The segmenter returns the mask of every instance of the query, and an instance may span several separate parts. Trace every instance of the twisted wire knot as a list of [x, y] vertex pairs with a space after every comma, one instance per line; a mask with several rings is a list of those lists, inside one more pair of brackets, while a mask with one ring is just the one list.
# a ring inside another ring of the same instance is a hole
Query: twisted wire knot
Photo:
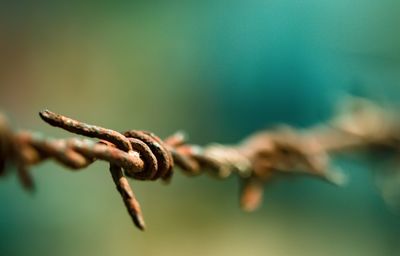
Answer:
[[341, 184], [343, 179], [339, 176], [325, 169], [330, 167], [327, 153], [338, 148], [345, 148], [368, 144], [361, 139], [348, 136], [345, 144], [338, 144], [344, 133], [338, 133], [336, 129], [327, 129], [315, 128], [311, 135], [303, 134], [296, 131], [284, 132], [280, 129], [276, 132], [263, 132], [254, 134], [238, 145], [227, 145], [213, 144], [203, 147], [187, 144], [184, 134], [179, 132], [163, 140], [148, 131], [132, 130], [121, 133], [110, 129], [84, 123], [46, 110], [40, 113], [40, 117], [47, 123], [73, 133], [100, 140], [96, 142], [86, 138], [50, 139], [31, 132], [16, 132], [8, 128], [7, 122], [0, 116], [0, 176], [6, 172], [6, 164], [13, 163], [17, 168], [17, 174], [25, 188], [32, 189], [33, 183], [27, 168], [48, 159], [53, 159], [63, 165], [72, 169], [83, 169], [95, 161], [102, 160], [109, 163], [109, 169], [114, 182], [133, 221], [138, 228], [143, 230], [145, 226], [140, 205], [126, 177], [138, 180], [158, 180], [169, 181], [173, 174], [173, 167], [178, 166], [188, 175], [198, 175], [208, 171], [220, 178], [226, 178], [232, 173], [238, 173], [242, 183], [241, 202], [242, 208], [246, 210], [254, 210], [261, 202], [264, 183], [271, 179], [278, 172], [290, 173], [298, 171], [318, 177], [335, 184]]
[[144, 131], [132, 130], [122, 133], [128, 140], [133, 150], [137, 151], [142, 159], [143, 159], [145, 164], [144, 169], [140, 172], [134, 172], [130, 170], [125, 170], [125, 174], [130, 177], [135, 179], [142, 180], [156, 180], [160, 178], [164, 180], [168, 180], [172, 175], [172, 173], [174, 162], [172, 155], [166, 144], [158, 137], [152, 133]]

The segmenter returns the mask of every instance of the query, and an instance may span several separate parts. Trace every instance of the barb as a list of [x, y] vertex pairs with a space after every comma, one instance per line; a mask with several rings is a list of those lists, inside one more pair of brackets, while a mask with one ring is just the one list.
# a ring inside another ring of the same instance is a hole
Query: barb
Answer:
[[327, 125], [317, 126], [305, 131], [297, 131], [288, 127], [281, 127], [274, 130], [256, 133], [237, 145], [230, 146], [214, 144], [204, 147], [187, 144], [185, 135], [179, 132], [163, 140], [151, 133], [144, 131], [131, 130], [123, 133], [97, 126], [87, 124], [46, 110], [40, 113], [40, 117], [49, 124], [70, 132], [99, 140], [95, 141], [84, 138], [54, 139], [45, 138], [39, 134], [25, 131], [13, 132], [4, 117], [0, 115], [0, 175], [4, 176], [9, 170], [8, 165], [15, 165], [22, 185], [29, 190], [33, 190], [33, 181], [28, 170], [30, 166], [52, 159], [63, 165], [72, 169], [83, 169], [98, 159], [108, 162], [111, 175], [116, 186], [135, 225], [142, 230], [146, 228], [140, 205], [126, 177], [138, 180], [154, 181], [160, 179], [168, 181], [172, 178], [175, 165], [191, 176], [208, 172], [219, 178], [225, 178], [235, 172], [242, 181], [241, 207], [247, 211], [253, 211], [259, 206], [262, 199], [264, 184], [279, 173], [296, 173], [309, 175], [336, 185], [342, 185], [346, 180], [344, 174], [331, 167], [330, 156], [337, 152], [384, 148], [396, 152], [400, 151], [400, 124], [391, 118], [380, 108], [362, 100], [356, 100], [351, 111], [334, 119]]

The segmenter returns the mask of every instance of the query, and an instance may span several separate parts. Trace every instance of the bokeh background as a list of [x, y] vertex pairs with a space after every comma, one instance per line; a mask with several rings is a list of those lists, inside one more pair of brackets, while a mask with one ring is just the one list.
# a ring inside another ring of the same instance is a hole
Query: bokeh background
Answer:
[[[399, 105], [400, 89], [400, 2], [393, 0], [348, 0], [325, 1], [316, 0], [212, 1], [42, 1], [0, 1], [0, 107], [9, 117], [15, 127], [36, 130], [54, 137], [66, 137], [71, 135], [44, 124], [38, 117], [37, 112], [46, 108], [82, 120], [118, 130], [143, 129], [150, 130], [164, 137], [178, 130], [188, 131], [192, 143], [204, 144], [209, 142], [234, 143], [254, 131], [282, 122], [299, 127], [306, 127], [327, 119], [333, 114], [337, 103], [347, 93], [368, 97], [393, 108]], [[109, 176], [106, 164], [99, 162], [80, 172], [71, 172], [51, 162], [32, 168], [38, 188], [34, 195], [23, 192], [13, 175], [0, 181], [0, 255], [285, 255], [400, 255], [400, 214], [384, 204], [369, 168], [363, 161], [337, 160], [351, 178], [349, 185], [340, 189], [312, 179], [298, 178], [282, 180], [268, 185], [263, 206], [259, 211], [249, 214], [241, 212], [237, 204], [239, 185], [236, 177], [221, 182], [206, 176], [189, 178], [177, 172], [169, 186], [158, 183], [132, 181], [142, 205], [149, 228], [143, 233], [135, 230]]]

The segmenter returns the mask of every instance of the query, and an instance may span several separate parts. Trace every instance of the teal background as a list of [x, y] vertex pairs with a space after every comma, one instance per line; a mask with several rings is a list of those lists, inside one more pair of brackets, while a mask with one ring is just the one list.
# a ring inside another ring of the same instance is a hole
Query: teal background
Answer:
[[[400, 2], [392, 0], [314, 1], [310, 0], [230, 1], [70, 1], [66, 2], [40, 1], [2, 1], [0, 5], [0, 107], [16, 127], [40, 131], [52, 137], [67, 137], [71, 135], [44, 124], [36, 113], [45, 108], [88, 122], [119, 130], [138, 129], [150, 130], [164, 137], [178, 130], [185, 130], [193, 143], [204, 144], [209, 142], [234, 143], [254, 131], [280, 123], [306, 127], [325, 120], [332, 115], [339, 100], [348, 93], [368, 97], [392, 108], [398, 107], [400, 92]], [[13, 175], [0, 181], [0, 255], [305, 255], [398, 255], [400, 249], [399, 214], [385, 204], [375, 184], [371, 167], [361, 161], [342, 159], [336, 163], [343, 167], [351, 178], [350, 185], [340, 189], [315, 180], [295, 178], [267, 185], [263, 207], [255, 213], [242, 213], [238, 206], [238, 182], [234, 176], [222, 182], [207, 176], [188, 178], [177, 172], [171, 184], [131, 181], [140, 199], [149, 229], [143, 234], [134, 229], [110, 178], [105, 163], [99, 162], [80, 172], [71, 172], [49, 161], [32, 169], [38, 188], [34, 196], [23, 192]]]

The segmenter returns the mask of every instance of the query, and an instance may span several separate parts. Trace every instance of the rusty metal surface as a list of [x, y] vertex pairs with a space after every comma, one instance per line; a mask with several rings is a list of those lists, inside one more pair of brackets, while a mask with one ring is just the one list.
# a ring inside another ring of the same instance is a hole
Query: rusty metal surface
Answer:
[[135, 225], [142, 230], [146, 228], [140, 205], [126, 178], [145, 181], [154, 181], [160, 179], [168, 181], [172, 178], [174, 167], [178, 167], [186, 174], [193, 176], [207, 172], [219, 178], [225, 178], [236, 172], [242, 182], [240, 206], [247, 211], [253, 211], [259, 206], [262, 198], [264, 184], [278, 173], [298, 173], [312, 176], [340, 186], [345, 180], [343, 174], [334, 170], [330, 163], [330, 155], [336, 152], [383, 147], [398, 152], [400, 148], [400, 126], [376, 107], [368, 105], [335, 118], [328, 124], [317, 126], [305, 131], [299, 131], [286, 127], [281, 127], [275, 130], [256, 133], [237, 145], [232, 146], [213, 144], [203, 147], [187, 144], [183, 133], [179, 132], [163, 140], [150, 132], [133, 130], [122, 133], [109, 129], [84, 123], [46, 110], [40, 113], [40, 117], [47, 123], [70, 132], [99, 140], [95, 141], [84, 138], [49, 139], [37, 133], [25, 131], [15, 131], [9, 127], [7, 120], [0, 113], [0, 177], [5, 175], [11, 170], [7, 166], [12, 165], [16, 166], [18, 176], [23, 187], [29, 190], [34, 190], [34, 183], [28, 168], [50, 158], [71, 169], [80, 169], [85, 168], [96, 160], [102, 160], [109, 163], [109, 170], [116, 186]]

